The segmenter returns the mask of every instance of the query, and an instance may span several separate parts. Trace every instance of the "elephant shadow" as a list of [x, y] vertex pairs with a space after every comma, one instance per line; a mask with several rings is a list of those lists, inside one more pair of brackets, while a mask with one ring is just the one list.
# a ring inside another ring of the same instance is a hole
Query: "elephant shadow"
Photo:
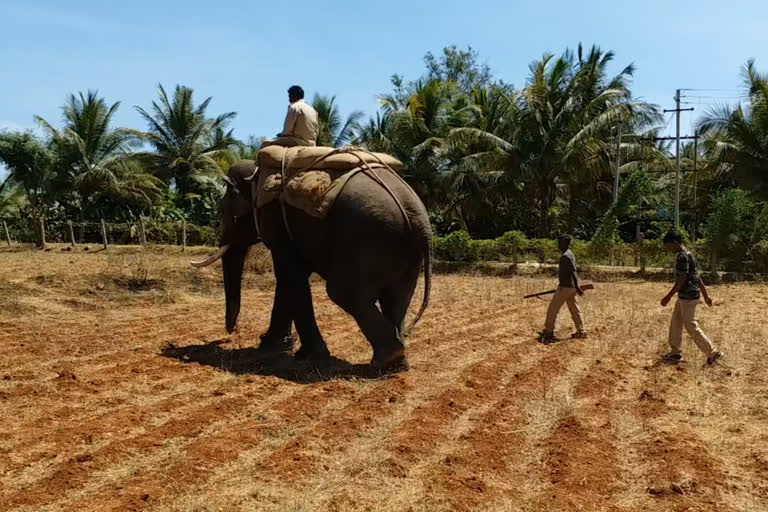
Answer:
[[223, 371], [239, 375], [251, 375], [272, 376], [296, 383], [307, 384], [338, 379], [378, 379], [386, 376], [369, 364], [354, 364], [332, 356], [321, 361], [297, 361], [290, 352], [266, 353], [254, 347], [240, 348], [228, 348], [224, 346], [228, 340], [215, 340], [207, 343], [179, 346], [169, 343], [160, 352], [161, 356], [178, 360], [184, 363], [204, 365]]

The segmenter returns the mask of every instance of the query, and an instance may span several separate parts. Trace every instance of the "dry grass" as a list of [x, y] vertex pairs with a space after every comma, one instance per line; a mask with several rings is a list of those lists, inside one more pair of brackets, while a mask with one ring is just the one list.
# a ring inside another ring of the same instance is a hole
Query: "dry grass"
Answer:
[[[768, 372], [762, 362], [765, 353], [767, 288], [761, 285], [712, 286], [717, 305], [700, 311], [701, 325], [728, 354], [723, 366], [705, 370], [693, 344], [686, 341], [686, 363], [677, 368], [656, 364], [664, 347], [670, 311], [657, 305], [667, 285], [659, 283], [604, 283], [583, 301], [592, 337], [543, 347], [533, 339], [544, 317], [546, 301], [522, 301], [522, 295], [552, 286], [548, 280], [450, 275], [436, 277], [432, 306], [408, 343], [411, 371], [391, 377], [370, 379], [346, 362], [336, 362], [332, 368], [310, 368], [285, 360], [263, 361], [252, 350], [268, 322], [273, 282], [267, 253], [255, 251], [249, 264], [241, 329], [233, 338], [223, 336], [223, 300], [218, 265], [197, 272], [185, 262], [207, 250], [109, 248], [109, 252], [62, 252], [58, 246], [49, 252], [0, 251], [0, 511], [119, 510], [193, 511], [442, 510], [541, 511], [768, 511]], [[318, 321], [334, 356], [353, 364], [367, 363], [371, 351], [352, 320], [326, 299], [321, 282], [313, 283]], [[571, 332], [565, 309], [558, 324], [561, 337]]]

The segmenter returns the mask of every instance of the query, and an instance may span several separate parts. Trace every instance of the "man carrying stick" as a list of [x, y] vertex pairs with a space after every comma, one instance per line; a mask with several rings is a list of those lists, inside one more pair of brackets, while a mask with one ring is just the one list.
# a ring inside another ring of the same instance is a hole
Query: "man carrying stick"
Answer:
[[683, 326], [687, 330], [700, 350], [707, 356], [707, 365], [712, 366], [724, 356], [721, 351], [717, 350], [701, 329], [695, 317], [696, 306], [701, 302], [702, 295], [706, 304], [711, 307], [712, 301], [708, 294], [706, 286], [700, 278], [697, 269], [695, 260], [683, 243], [682, 236], [677, 231], [672, 231], [665, 235], [663, 240], [666, 250], [676, 254], [675, 272], [676, 276], [676, 282], [672, 289], [660, 302], [663, 307], [667, 306], [676, 293], [678, 295], [669, 330], [669, 344], [672, 350], [662, 359], [666, 362], [675, 364], [681, 361], [682, 357], [681, 349]]
[[563, 235], [558, 238], [558, 247], [562, 254], [559, 261], [559, 285], [548, 307], [544, 331], [540, 332], [539, 341], [546, 344], [555, 342], [557, 339], [554, 334], [555, 325], [558, 314], [563, 304], [567, 304], [577, 331], [572, 334], [572, 338], [577, 339], [586, 337], [582, 312], [578, 302], [578, 297], [584, 293], [579, 284], [575, 259], [570, 249], [571, 240], [570, 236]]

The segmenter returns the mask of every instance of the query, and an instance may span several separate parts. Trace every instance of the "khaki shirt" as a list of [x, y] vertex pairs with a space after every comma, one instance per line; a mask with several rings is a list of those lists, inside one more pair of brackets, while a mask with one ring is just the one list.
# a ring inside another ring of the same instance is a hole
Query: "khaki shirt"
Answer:
[[282, 137], [295, 137], [307, 143], [307, 145], [315, 146], [318, 135], [318, 115], [314, 108], [302, 100], [299, 100], [289, 105], [285, 120], [283, 131], [280, 135]]

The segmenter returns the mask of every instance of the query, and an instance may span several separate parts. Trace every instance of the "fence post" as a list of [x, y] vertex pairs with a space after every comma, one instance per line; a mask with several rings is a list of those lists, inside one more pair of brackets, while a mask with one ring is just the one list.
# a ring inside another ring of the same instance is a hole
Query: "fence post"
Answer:
[[182, 252], [185, 252], [186, 249], [187, 237], [186, 221], [182, 218]]
[[39, 221], [40, 239], [41, 249], [46, 249], [46, 245], [45, 226], [44, 218], [40, 217]]
[[145, 225], [143, 217], [140, 217], [139, 221], [140, 225], [140, 241], [141, 245], [146, 245], [146, 236]]
[[8, 247], [11, 247], [12, 245], [10, 236], [8, 228], [6, 221], [3, 221], [3, 224], [7, 241]]
[[76, 246], [74, 232], [73, 228], [73, 224], [71, 220], [68, 220], [67, 223], [71, 246], [74, 248]]
[[105, 223], [103, 218], [102, 217], [101, 222], [102, 234], [104, 250], [108, 250], [108, 244], [106, 228]]

